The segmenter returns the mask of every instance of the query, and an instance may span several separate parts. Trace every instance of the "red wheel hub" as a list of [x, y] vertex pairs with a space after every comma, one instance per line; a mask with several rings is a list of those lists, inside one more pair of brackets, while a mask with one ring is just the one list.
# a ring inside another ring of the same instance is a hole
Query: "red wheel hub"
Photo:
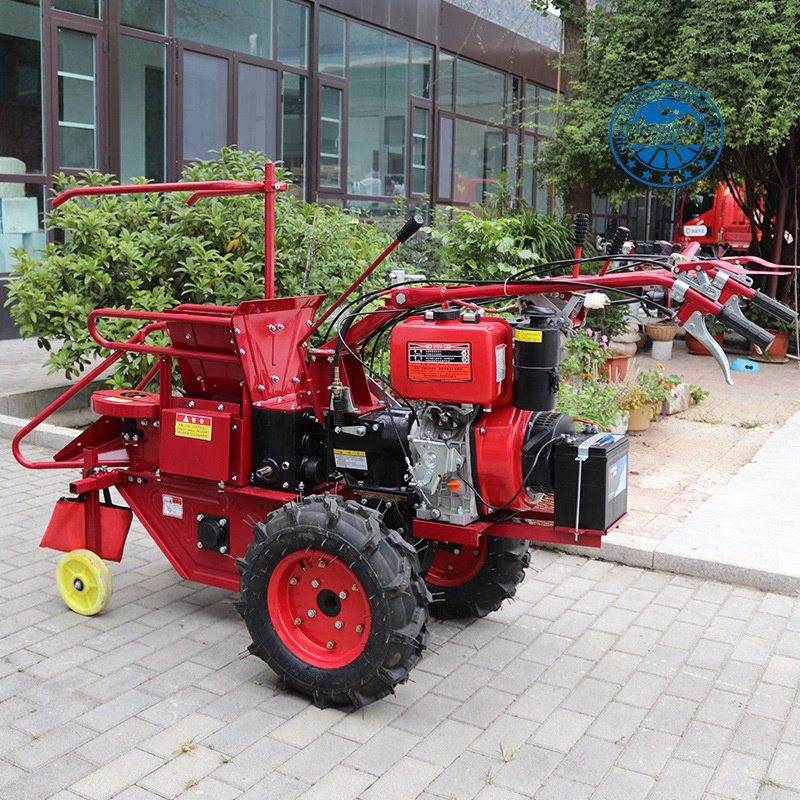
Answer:
[[463, 585], [475, 577], [482, 569], [486, 561], [488, 549], [488, 539], [482, 535], [477, 546], [459, 545], [440, 545], [435, 554], [434, 558], [425, 578], [428, 583], [434, 586], [451, 587]]
[[370, 605], [362, 585], [352, 570], [339, 559], [321, 550], [303, 550], [286, 555], [276, 566], [269, 580], [267, 591], [267, 604], [269, 616], [277, 634], [285, 646], [302, 661], [317, 667], [332, 669], [345, 666], [355, 660], [364, 651], [370, 632]]

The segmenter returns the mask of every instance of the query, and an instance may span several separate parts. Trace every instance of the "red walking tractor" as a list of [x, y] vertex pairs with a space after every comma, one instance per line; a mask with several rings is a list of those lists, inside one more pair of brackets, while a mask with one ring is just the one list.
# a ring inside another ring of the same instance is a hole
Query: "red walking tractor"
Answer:
[[[56, 197], [54, 206], [82, 194], [191, 191], [190, 203], [207, 196], [263, 193], [265, 202], [265, 297], [230, 307], [185, 304], [161, 313], [100, 308], [87, 317], [91, 336], [112, 353], [17, 434], [13, 455], [27, 468], [77, 470], [70, 497], [59, 499], [41, 545], [65, 552], [57, 567], [57, 586], [69, 609], [88, 616], [104, 610], [112, 590], [104, 559], [119, 562], [134, 513], [181, 577], [240, 593], [237, 605], [252, 638], [251, 652], [266, 661], [288, 686], [312, 696], [315, 703], [360, 706], [385, 696], [406, 679], [423, 652], [429, 615], [440, 618], [485, 616], [514, 594], [529, 562], [529, 542], [574, 543], [596, 547], [626, 513], [628, 438], [602, 432], [554, 411], [562, 341], [584, 318], [586, 297], [613, 290], [615, 302], [656, 302], [641, 287], [659, 287], [671, 295], [669, 314], [714, 352], [727, 371], [727, 362], [703, 324], [708, 313], [766, 350], [772, 335], [741, 316], [741, 298], [790, 321], [795, 313], [754, 289], [744, 264], [758, 259], [696, 260], [693, 246], [676, 257], [604, 256], [600, 274], [581, 274], [584, 219], [576, 227], [576, 259], [528, 268], [502, 282], [409, 281], [377, 291], [356, 291], [393, 249], [423, 226], [420, 216], [409, 219], [390, 246], [320, 315], [325, 296], [274, 297], [274, 195], [285, 188], [268, 164], [264, 180], [73, 188]], [[126, 353], [154, 355], [156, 363], [136, 387], [95, 391], [91, 401], [99, 418], [49, 461], [31, 462], [19, 450], [24, 436]], [[97, 324], [108, 318], [142, 321], [142, 328], [128, 341], [107, 341]], [[167, 333], [169, 344], [147, 342], [153, 332]], [[112, 504], [109, 491], [114, 486], [128, 506]], [[377, 366], [388, 347], [390, 375]], [[548, 272], [566, 265], [568, 277], [549, 277]]]

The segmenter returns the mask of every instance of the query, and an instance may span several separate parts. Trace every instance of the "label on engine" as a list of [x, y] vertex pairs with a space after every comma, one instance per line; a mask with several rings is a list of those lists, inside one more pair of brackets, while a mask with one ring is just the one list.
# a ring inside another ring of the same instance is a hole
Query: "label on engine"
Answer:
[[179, 519], [183, 519], [183, 498], [181, 497], [163, 494], [162, 497], [162, 512], [163, 516]]
[[430, 380], [464, 382], [472, 381], [471, 358], [471, 344], [467, 342], [408, 342], [408, 376], [410, 380], [428, 381]]
[[524, 329], [516, 328], [515, 330], [514, 337], [516, 341], [531, 343], [541, 343], [543, 340], [543, 331], [536, 329]]
[[175, 427], [175, 436], [200, 440], [211, 441], [212, 437], [212, 418], [192, 414], [180, 413], [176, 416]]
[[367, 460], [365, 451], [339, 449], [333, 448], [334, 455], [335, 467], [343, 469], [353, 469], [366, 471], [368, 468]]

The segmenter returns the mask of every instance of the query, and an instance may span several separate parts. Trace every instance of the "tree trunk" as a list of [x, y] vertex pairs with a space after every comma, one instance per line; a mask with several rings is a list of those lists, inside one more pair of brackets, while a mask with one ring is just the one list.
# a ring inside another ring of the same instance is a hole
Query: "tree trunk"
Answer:
[[[571, 100], [575, 95], [573, 82], [581, 77], [585, 71], [586, 59], [585, 31], [587, 7], [587, 0], [568, 0], [562, 9], [561, 17], [564, 28], [564, 50], [563, 61], [566, 73], [563, 93], [566, 100]], [[569, 192], [565, 197], [565, 207], [568, 214], [581, 212], [592, 216], [592, 188], [588, 178], [584, 177]]]

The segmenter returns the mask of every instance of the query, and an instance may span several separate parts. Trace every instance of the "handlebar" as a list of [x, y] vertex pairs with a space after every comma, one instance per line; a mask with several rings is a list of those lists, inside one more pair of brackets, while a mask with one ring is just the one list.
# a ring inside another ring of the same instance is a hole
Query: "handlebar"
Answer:
[[789, 324], [797, 322], [798, 317], [797, 313], [792, 309], [786, 306], [775, 299], [763, 293], [757, 289], [751, 300], [751, 303], [784, 322]]
[[717, 320], [742, 336], [763, 351], [767, 351], [775, 339], [775, 335], [764, 329], [744, 316], [739, 305], [738, 297], [734, 296], [728, 299], [717, 314]]
[[420, 230], [424, 224], [424, 218], [419, 214], [415, 214], [406, 221], [403, 226], [397, 234], [395, 238], [399, 243], [403, 243], [413, 236], [416, 232]]

